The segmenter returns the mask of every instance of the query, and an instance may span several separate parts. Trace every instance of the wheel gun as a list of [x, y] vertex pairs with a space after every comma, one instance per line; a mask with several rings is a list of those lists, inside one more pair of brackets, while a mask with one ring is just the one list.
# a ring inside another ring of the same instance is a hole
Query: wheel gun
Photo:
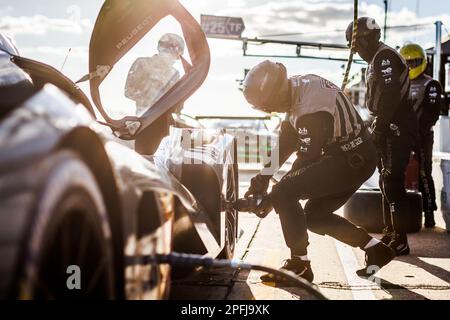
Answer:
[[264, 218], [272, 211], [273, 207], [271, 203], [270, 196], [268, 195], [257, 195], [246, 198], [242, 198], [237, 200], [234, 208], [240, 212], [248, 212], [254, 214], [260, 218]]

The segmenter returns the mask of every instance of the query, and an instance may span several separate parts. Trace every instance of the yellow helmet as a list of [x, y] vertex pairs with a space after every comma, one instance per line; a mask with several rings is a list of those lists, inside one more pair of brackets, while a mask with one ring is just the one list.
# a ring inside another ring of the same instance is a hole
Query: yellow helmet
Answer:
[[425, 52], [423, 48], [417, 44], [411, 43], [405, 45], [400, 49], [400, 53], [405, 59], [410, 69], [409, 74], [411, 80], [413, 80], [420, 76], [425, 70], [427, 66], [427, 61]]

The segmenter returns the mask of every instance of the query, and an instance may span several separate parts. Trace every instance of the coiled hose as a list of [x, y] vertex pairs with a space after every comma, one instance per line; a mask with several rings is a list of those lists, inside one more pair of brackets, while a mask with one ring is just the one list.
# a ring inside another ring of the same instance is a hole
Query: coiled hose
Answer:
[[199, 255], [175, 253], [171, 253], [166, 255], [162, 255], [158, 254], [149, 256], [142, 256], [139, 262], [145, 264], [168, 264], [172, 266], [187, 267], [222, 268], [224, 267], [233, 269], [250, 270], [254, 270], [266, 272], [273, 274], [276, 279], [283, 279], [287, 284], [291, 284], [303, 289], [307, 292], [311, 294], [316, 298], [320, 300], [328, 300], [318, 289], [315, 285], [310, 283], [306, 280], [295, 275], [295, 274], [274, 269], [268, 267], [244, 263], [235, 260], [215, 259]]
[[349, 74], [351, 69], [351, 66], [353, 62], [354, 50], [355, 52], [356, 39], [358, 28], [358, 0], [354, 0], [354, 13], [353, 26], [353, 30], [351, 42], [351, 46], [350, 53], [345, 73], [344, 78], [341, 89], [344, 90], [348, 83]]

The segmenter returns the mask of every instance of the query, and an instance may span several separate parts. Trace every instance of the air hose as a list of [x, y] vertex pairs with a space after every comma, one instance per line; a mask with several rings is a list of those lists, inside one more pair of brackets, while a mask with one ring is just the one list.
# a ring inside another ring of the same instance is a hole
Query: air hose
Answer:
[[318, 289], [315, 285], [310, 283], [306, 280], [295, 275], [294, 273], [282, 271], [263, 266], [239, 262], [240, 261], [221, 259], [215, 259], [199, 255], [174, 253], [171, 253], [166, 255], [162, 255], [158, 254], [149, 256], [142, 256], [139, 262], [145, 264], [168, 264], [172, 266], [185, 267], [203, 267], [208, 269], [211, 268], [227, 268], [245, 270], [254, 270], [266, 272], [273, 274], [275, 279], [282, 279], [286, 284], [295, 286], [301, 288], [319, 300], [328, 300]]
[[356, 39], [358, 28], [358, 0], [354, 0], [354, 13], [353, 26], [353, 30], [351, 42], [351, 46], [350, 53], [344, 78], [341, 89], [344, 90], [348, 83], [349, 75], [353, 61], [354, 52], [355, 52]]

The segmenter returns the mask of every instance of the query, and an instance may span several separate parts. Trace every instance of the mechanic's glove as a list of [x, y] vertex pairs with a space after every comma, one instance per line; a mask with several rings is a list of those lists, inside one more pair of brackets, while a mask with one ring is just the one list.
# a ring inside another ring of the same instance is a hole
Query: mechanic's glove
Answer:
[[376, 120], [375, 120], [371, 126], [372, 136], [373, 143], [374, 143], [376, 147], [380, 147], [384, 144], [386, 140], [386, 136], [385, 131], [386, 133], [389, 129], [382, 125]]
[[376, 147], [379, 147], [383, 145], [386, 140], [386, 135], [382, 132], [378, 130], [374, 130], [372, 133], [372, 139]]
[[269, 196], [264, 196], [260, 204], [259, 203], [258, 207], [252, 212], [260, 218], [264, 218], [273, 210], [273, 206], [271, 200]]
[[420, 126], [419, 129], [419, 133], [420, 137], [425, 137], [430, 134], [431, 130], [431, 127], [425, 126]]
[[269, 184], [271, 176], [258, 174], [254, 177], [251, 180], [250, 186], [248, 190], [243, 197], [247, 198], [251, 196], [252, 195], [262, 195], [266, 194]]

